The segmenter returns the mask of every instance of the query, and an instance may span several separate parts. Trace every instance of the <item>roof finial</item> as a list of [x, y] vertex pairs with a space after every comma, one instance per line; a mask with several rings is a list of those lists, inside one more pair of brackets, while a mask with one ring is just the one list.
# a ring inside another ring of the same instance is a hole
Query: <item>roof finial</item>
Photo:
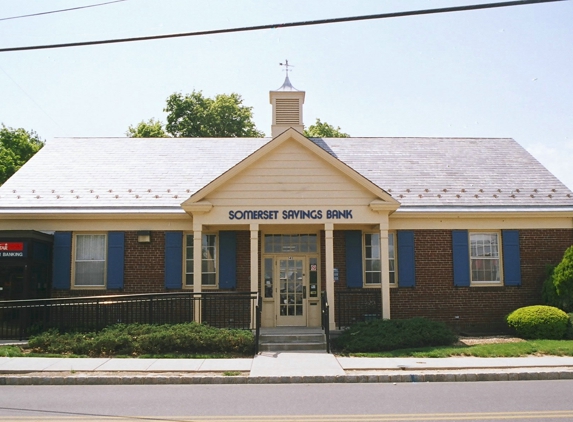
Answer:
[[289, 65], [288, 60], [289, 59], [285, 59], [285, 63], [280, 63], [278, 64], [285, 67], [285, 68], [287, 79], [288, 77], [289, 67], [294, 67], [293, 65]]
[[279, 63], [280, 66], [284, 66], [286, 73], [286, 75], [285, 80], [283, 84], [277, 91], [298, 91], [297, 89], [293, 87], [289, 79], [289, 77], [288, 73], [290, 69], [291, 68], [295, 66], [289, 64], [288, 60], [284, 60], [286, 61], [283, 63]]

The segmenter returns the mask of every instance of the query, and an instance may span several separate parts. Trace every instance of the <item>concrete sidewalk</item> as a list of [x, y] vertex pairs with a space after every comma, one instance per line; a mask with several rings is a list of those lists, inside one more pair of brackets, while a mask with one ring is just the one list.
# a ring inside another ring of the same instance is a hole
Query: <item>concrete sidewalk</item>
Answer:
[[91, 384], [232, 384], [259, 383], [382, 382], [489, 381], [547, 379], [573, 379], [573, 357], [478, 358], [468, 357], [438, 358], [367, 358], [341, 357], [324, 353], [283, 352], [277, 353], [265, 352], [252, 358], [236, 359], [130, 359], [108, 358], [0, 358], [0, 385], [68, 384], [72, 385]]

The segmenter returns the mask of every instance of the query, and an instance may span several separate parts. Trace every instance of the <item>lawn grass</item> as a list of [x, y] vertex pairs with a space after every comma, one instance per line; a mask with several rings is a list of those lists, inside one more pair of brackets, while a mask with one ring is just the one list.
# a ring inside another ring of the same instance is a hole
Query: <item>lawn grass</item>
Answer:
[[573, 340], [530, 340], [526, 341], [513, 343], [504, 343], [484, 344], [469, 346], [445, 346], [410, 349], [403, 349], [385, 352], [369, 353], [349, 353], [348, 356], [361, 357], [413, 357], [428, 358], [461, 357], [467, 356], [478, 357], [518, 357], [548, 355], [555, 356], [573, 356]]
[[[69, 358], [88, 358], [91, 356], [85, 355], [81, 355], [70, 353], [59, 354], [51, 353], [45, 353], [33, 352], [21, 346], [14, 346], [0, 346], [0, 357], [38, 357]], [[166, 353], [164, 354], [143, 354], [135, 357], [143, 359], [149, 358], [158, 359], [213, 359], [236, 358], [244, 358], [244, 355], [240, 355], [228, 353], [198, 353], [194, 354], [184, 353], [179, 354], [175, 353]], [[114, 355], [113, 358], [133, 358], [135, 356], [123, 355]]]

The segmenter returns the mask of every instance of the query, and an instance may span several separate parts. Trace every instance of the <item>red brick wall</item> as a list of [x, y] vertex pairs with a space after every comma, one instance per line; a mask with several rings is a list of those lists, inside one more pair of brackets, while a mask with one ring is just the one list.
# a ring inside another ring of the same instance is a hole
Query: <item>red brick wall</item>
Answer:
[[238, 231], [237, 234], [237, 291], [242, 292], [250, 292], [250, 231]]
[[[391, 288], [391, 318], [406, 318], [421, 316], [443, 321], [462, 330], [478, 331], [503, 326], [503, 317], [516, 308], [541, 302], [540, 293], [546, 266], [558, 264], [566, 248], [573, 244], [573, 230], [569, 229], [554, 230], [520, 230], [520, 239], [522, 283], [521, 287], [454, 287], [451, 230], [415, 230], [416, 287], [412, 288]], [[125, 232], [125, 263], [124, 286], [123, 291], [81, 290], [52, 291], [52, 297], [80, 296], [125, 293], [149, 293], [164, 292], [164, 232], [152, 232], [152, 243], [137, 243], [137, 232]], [[237, 231], [237, 291], [250, 291], [250, 231]], [[343, 231], [334, 231], [334, 266], [339, 270], [339, 281], [335, 283], [335, 291], [346, 290], [345, 240]], [[325, 290], [325, 250], [324, 231], [320, 233], [321, 254], [321, 290]], [[260, 251], [262, 239], [258, 239]], [[259, 262], [259, 275], [261, 270]]]
[[52, 290], [52, 297], [66, 297], [91, 296], [113, 294], [161, 293], [166, 291], [164, 287], [164, 282], [165, 232], [151, 232], [151, 243], [141, 243], [137, 242], [137, 231], [126, 231], [125, 236], [124, 275], [124, 288], [121, 290], [102, 290], [98, 289], [88, 290]]
[[453, 287], [452, 232], [448, 230], [415, 230], [415, 248], [416, 286], [412, 288], [391, 288], [391, 318], [407, 318], [420, 316], [443, 321], [463, 331], [489, 331], [505, 327], [503, 317], [518, 307], [541, 303], [541, 288], [545, 275], [546, 265], [555, 265], [560, 261], [566, 248], [573, 244], [573, 230], [520, 230], [520, 242], [522, 285], [518, 287]]
[[[52, 297], [64, 297], [89, 296], [111, 294], [123, 294], [156, 293], [166, 292], [164, 285], [165, 248], [165, 233], [161, 231], [152, 231], [150, 243], [137, 243], [137, 231], [127, 231], [125, 235], [124, 288], [120, 290], [102, 290], [98, 289], [88, 290], [52, 290]], [[237, 291], [246, 292], [250, 291], [250, 231], [237, 231]], [[185, 271], [184, 262], [182, 271]], [[259, 249], [261, 242], [259, 238]]]
[[[123, 291], [125, 294], [146, 293], [154, 293], [165, 292], [164, 283], [165, 251], [165, 232], [151, 232], [151, 243], [139, 243], [137, 240], [137, 232], [133, 231], [130, 232], [125, 232], [125, 256], [124, 287]], [[185, 271], [184, 264], [183, 265], [183, 271]]]

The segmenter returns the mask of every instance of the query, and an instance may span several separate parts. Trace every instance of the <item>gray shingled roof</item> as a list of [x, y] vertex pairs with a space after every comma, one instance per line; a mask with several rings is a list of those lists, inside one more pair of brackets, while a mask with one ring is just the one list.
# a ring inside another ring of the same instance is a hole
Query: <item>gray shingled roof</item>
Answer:
[[410, 206], [514, 207], [531, 206], [539, 207], [573, 206], [573, 193], [513, 139], [485, 138], [378, 138], [333, 138], [323, 140], [317, 139], [313, 141], [388, 192], [405, 207]]
[[[0, 188], [0, 213], [16, 209], [82, 209], [88, 207], [142, 210], [177, 209], [184, 200], [267, 143], [271, 138], [186, 138], [154, 139], [128, 138], [72, 138], [52, 140], [18, 172]], [[385, 138], [334, 138], [311, 140], [402, 202], [402, 209], [413, 207], [486, 207], [498, 209], [522, 207], [547, 208], [573, 207], [573, 193], [512, 139]]]

